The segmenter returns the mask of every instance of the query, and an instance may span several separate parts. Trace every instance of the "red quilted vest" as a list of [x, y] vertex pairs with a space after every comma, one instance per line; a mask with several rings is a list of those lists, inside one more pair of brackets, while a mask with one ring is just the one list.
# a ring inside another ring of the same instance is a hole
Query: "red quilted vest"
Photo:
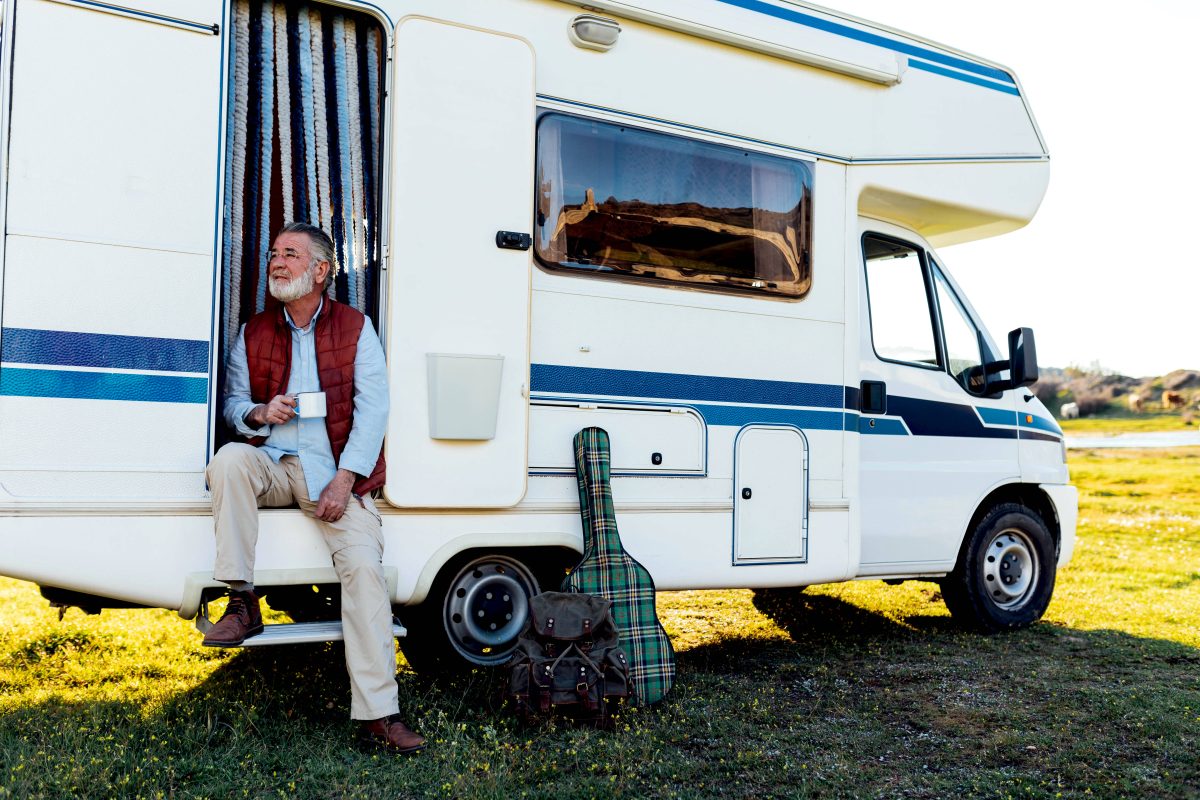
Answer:
[[[321, 388], [327, 395], [326, 429], [336, 465], [348, 441], [353, 422], [354, 368], [358, 339], [367, 318], [357, 310], [326, 297], [315, 324], [315, 339], [318, 375]], [[275, 396], [286, 393], [290, 375], [292, 348], [291, 332], [281, 305], [256, 315], [246, 324], [245, 337], [251, 397], [255, 403], [267, 403]], [[385, 483], [385, 463], [382, 450], [370, 476], [359, 477], [352, 490], [363, 496]], [[265, 441], [265, 437], [254, 437], [249, 441], [258, 447]]]

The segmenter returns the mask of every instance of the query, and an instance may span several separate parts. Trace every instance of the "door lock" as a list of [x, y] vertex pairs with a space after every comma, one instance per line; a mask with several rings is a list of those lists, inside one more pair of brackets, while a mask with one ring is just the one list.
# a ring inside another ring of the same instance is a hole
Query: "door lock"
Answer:
[[510, 249], [524, 251], [530, 249], [532, 242], [532, 238], [530, 234], [512, 231], [505, 231], [501, 230], [496, 233], [496, 246], [502, 249]]
[[741, 491], [741, 495], [742, 499], [747, 500], [751, 499], [752, 495], [752, 491], [750, 487], [744, 487]]

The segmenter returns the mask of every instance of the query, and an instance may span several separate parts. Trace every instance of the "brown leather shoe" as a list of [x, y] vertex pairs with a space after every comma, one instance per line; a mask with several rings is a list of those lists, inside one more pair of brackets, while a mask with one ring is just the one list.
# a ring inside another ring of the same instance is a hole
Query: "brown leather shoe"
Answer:
[[220, 619], [207, 634], [203, 641], [203, 646], [216, 647], [235, 647], [241, 645], [245, 639], [261, 633], [264, 629], [258, 597], [252, 592], [232, 592], [226, 609]]
[[396, 754], [408, 754], [417, 752], [425, 748], [425, 739], [411, 730], [400, 720], [398, 714], [387, 717], [361, 723], [358, 742], [362, 746], [366, 748], [382, 749]]

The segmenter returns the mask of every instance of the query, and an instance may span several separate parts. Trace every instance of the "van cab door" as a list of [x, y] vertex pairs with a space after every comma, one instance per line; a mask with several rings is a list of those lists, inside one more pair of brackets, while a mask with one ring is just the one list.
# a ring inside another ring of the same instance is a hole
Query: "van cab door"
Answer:
[[392, 210], [387, 317], [389, 374], [392, 402], [387, 439], [388, 479], [383, 492], [389, 503], [403, 507], [508, 507], [524, 497], [527, 475], [530, 293], [534, 134], [534, 55], [529, 43], [517, 37], [411, 16], [400, 23], [395, 34], [392, 165]]
[[1019, 475], [1013, 392], [985, 394], [982, 364], [997, 360], [996, 349], [936, 255], [914, 234], [871, 220], [862, 221], [861, 343], [860, 432], [862, 551], [860, 574], [894, 574], [951, 569], [975, 506], [995, 486]]

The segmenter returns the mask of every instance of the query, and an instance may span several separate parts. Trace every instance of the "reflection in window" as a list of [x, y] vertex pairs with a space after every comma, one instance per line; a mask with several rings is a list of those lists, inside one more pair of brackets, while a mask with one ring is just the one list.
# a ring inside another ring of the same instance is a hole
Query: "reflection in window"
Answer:
[[656, 281], [686, 282], [714, 288], [759, 291], [794, 297], [805, 295], [811, 283], [810, 257], [812, 174], [808, 164], [676, 136], [549, 113], [541, 121], [538, 132], [538, 201], [536, 251], [542, 263], [551, 268], [592, 270], [598, 273]]
[[981, 354], [979, 333], [956, 298], [940, 271], [934, 269], [934, 280], [941, 317], [949, 372], [963, 388], [975, 393], [981, 393], [984, 389], [983, 359]]
[[885, 359], [937, 367], [938, 361], [930, 308], [920, 254], [909, 246], [888, 240], [866, 237], [864, 243], [872, 338], [877, 355]]

